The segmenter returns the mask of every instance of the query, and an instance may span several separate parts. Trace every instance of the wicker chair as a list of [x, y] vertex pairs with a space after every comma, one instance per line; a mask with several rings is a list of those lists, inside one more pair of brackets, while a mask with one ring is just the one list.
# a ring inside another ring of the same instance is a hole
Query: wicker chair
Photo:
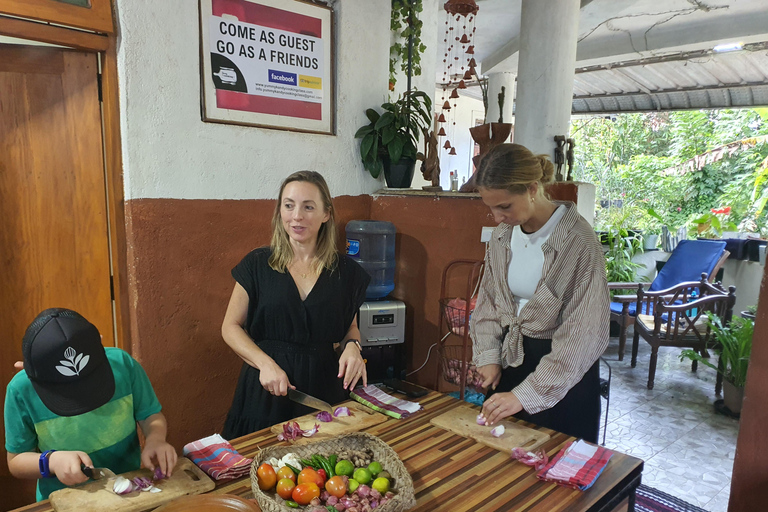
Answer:
[[[735, 286], [730, 286], [727, 293], [720, 283], [713, 284], [708, 282], [706, 273], [702, 273], [700, 281], [686, 282], [665, 290], [644, 292], [642, 283], [638, 285], [636, 310], [650, 313], [636, 315], [632, 350], [631, 367], [636, 367], [639, 341], [640, 336], [651, 345], [652, 349], [649, 368], [648, 389], [653, 389], [659, 346], [669, 346], [694, 349], [707, 358], [707, 348], [711, 347], [712, 333], [707, 321], [707, 311], [721, 318], [725, 325], [730, 321], [735, 300]], [[720, 392], [723, 380], [718, 372], [716, 387], [716, 393]], [[692, 361], [692, 371], [696, 371], [698, 362]]]

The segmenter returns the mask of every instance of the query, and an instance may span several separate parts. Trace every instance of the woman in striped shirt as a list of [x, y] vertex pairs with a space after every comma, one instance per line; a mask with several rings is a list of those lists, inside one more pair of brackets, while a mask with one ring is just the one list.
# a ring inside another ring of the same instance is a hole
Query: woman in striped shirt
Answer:
[[477, 174], [477, 184], [482, 198], [499, 224], [493, 232], [486, 255], [485, 268], [476, 306], [470, 321], [474, 362], [484, 379], [483, 386], [490, 389], [481, 413], [489, 425], [511, 416], [597, 443], [600, 411], [598, 359], [608, 345], [609, 299], [603, 253], [593, 229], [571, 202], [553, 202], [545, 196], [544, 187], [553, 180], [553, 164], [543, 155], [536, 156], [519, 144], [503, 144], [490, 151], [481, 162]]

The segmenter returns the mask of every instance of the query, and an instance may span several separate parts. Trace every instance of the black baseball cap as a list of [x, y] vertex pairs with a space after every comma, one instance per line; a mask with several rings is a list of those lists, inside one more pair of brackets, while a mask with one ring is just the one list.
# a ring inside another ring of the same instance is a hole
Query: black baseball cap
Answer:
[[40, 313], [26, 330], [22, 345], [25, 371], [44, 405], [59, 416], [74, 416], [94, 410], [110, 401], [115, 391], [115, 379], [97, 328], [77, 312], [62, 308], [50, 308]]

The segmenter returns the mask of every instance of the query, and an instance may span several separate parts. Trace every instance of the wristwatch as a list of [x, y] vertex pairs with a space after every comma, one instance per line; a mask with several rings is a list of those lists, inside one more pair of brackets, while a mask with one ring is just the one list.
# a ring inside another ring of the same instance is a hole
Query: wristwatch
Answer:
[[345, 350], [346, 349], [348, 344], [353, 343], [355, 344], [362, 354], [362, 347], [358, 339], [349, 339], [345, 341], [343, 349]]
[[50, 478], [54, 476], [54, 475], [50, 473], [49, 460], [51, 455], [55, 450], [47, 450], [40, 455], [39, 462], [39, 467], [40, 473], [43, 478]]

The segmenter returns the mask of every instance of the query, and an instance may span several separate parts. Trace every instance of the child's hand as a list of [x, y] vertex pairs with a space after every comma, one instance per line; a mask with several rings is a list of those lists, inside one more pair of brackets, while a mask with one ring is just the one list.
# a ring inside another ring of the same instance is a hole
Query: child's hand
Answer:
[[50, 455], [49, 462], [49, 469], [64, 485], [71, 486], [79, 484], [88, 480], [88, 478], [81, 470], [81, 463], [92, 468], [93, 464], [89, 456], [85, 452], [79, 451], [55, 451]]
[[161, 470], [166, 477], [170, 477], [175, 466], [178, 458], [176, 451], [170, 444], [165, 441], [151, 439], [147, 439], [143, 450], [141, 456], [142, 465], [154, 471], [156, 464]]

